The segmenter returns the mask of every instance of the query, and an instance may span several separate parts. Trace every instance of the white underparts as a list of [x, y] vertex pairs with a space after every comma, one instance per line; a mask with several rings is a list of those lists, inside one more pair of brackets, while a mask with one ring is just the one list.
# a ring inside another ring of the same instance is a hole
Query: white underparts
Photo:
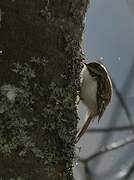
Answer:
[[93, 78], [90, 74], [86, 66], [85, 64], [82, 70], [80, 75], [81, 89], [80, 97], [83, 103], [86, 107], [88, 111], [88, 115], [95, 110], [97, 106], [96, 105], [96, 101], [97, 85], [97, 81], [94, 79]]

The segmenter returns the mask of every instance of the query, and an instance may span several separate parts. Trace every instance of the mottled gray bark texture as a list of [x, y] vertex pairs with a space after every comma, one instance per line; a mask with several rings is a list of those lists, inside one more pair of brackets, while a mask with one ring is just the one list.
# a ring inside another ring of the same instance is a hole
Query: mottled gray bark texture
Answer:
[[73, 180], [72, 169], [72, 165], [74, 154], [74, 141], [77, 129], [78, 116], [75, 102], [79, 85], [79, 74], [81, 67], [82, 54], [80, 44], [81, 46], [82, 35], [84, 26], [83, 22], [88, 3], [88, 0], [4, 0], [0, 0], [0, 178], [5, 180], [10, 179], [41, 180], [58, 180], [62, 179]]

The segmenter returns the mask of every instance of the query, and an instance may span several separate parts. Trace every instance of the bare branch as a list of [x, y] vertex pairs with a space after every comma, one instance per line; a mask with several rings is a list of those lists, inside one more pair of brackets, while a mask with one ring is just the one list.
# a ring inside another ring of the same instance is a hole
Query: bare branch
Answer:
[[84, 163], [85, 179], [88, 180], [92, 180], [92, 174], [89, 167], [88, 168], [88, 163]]
[[125, 139], [115, 142], [114, 142], [109, 145], [105, 147], [103, 147], [98, 151], [94, 153], [90, 156], [84, 159], [80, 158], [79, 161], [82, 162], [86, 162], [91, 160], [105, 153], [118, 149], [129, 144], [134, 142], [134, 135], [130, 136], [129, 136], [124, 140]]
[[103, 133], [116, 132], [129, 131], [130, 131], [134, 129], [134, 126], [124, 126], [122, 127], [117, 127], [103, 128], [95, 128], [89, 129], [85, 132], [88, 133]]
[[125, 180], [130, 178], [131, 176], [134, 172], [134, 159], [128, 163], [129, 164], [122, 168], [122, 169], [117, 175], [117, 179], [125, 179]]
[[[113, 78], [111, 78], [114, 91], [115, 91], [117, 98], [118, 96], [119, 101], [123, 108], [125, 112], [129, 122], [130, 126], [133, 126], [132, 117], [128, 107], [122, 95], [118, 90], [116, 85], [112, 79]], [[132, 131], [134, 132], [133, 128]]]

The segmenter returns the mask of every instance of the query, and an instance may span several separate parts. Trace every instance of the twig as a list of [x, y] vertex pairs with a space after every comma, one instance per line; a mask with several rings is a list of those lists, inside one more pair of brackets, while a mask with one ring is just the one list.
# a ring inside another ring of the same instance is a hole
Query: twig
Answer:
[[125, 139], [115, 142], [114, 142], [109, 145], [105, 147], [103, 147], [98, 151], [94, 153], [90, 156], [84, 159], [80, 158], [79, 161], [82, 162], [87, 162], [105, 153], [118, 149], [126, 145], [134, 142], [134, 135], [130, 136], [129, 136], [124, 140]]
[[[111, 77], [113, 88], [119, 100], [119, 101], [123, 108], [125, 112], [129, 122], [130, 126], [133, 126], [133, 122], [132, 119], [131, 114], [127, 105], [122, 95], [118, 90], [116, 85], [112, 79]], [[134, 133], [134, 129], [132, 129], [133, 131]]]
[[126, 131], [130, 131], [134, 129], [134, 126], [124, 126], [122, 127], [117, 127], [103, 128], [95, 128], [89, 129], [85, 132], [88, 133], [104, 133], [115, 132]]
[[84, 163], [85, 179], [88, 180], [92, 180], [92, 174], [89, 167], [88, 168], [88, 163]]
[[134, 174], [134, 159], [127, 164], [129, 165], [127, 165], [123, 168], [122, 169], [117, 175], [117, 179], [125, 179], [125, 180], [130, 178], [132, 174], [133, 172]]

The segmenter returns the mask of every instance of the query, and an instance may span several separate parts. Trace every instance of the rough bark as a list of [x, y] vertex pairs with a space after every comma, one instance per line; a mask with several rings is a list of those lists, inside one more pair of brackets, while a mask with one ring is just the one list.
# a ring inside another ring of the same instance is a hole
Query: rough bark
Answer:
[[80, 63], [82, 59], [81, 44], [83, 30], [84, 26], [83, 22], [88, 3], [88, 0], [11, 0], [1, 0], [0, 3], [0, 178], [5, 179], [45, 180], [54, 179], [52, 180], [69, 179], [73, 179], [72, 170], [72, 163], [74, 155], [74, 140], [76, 133], [78, 120], [75, 102], [79, 85], [79, 74], [81, 66]]

